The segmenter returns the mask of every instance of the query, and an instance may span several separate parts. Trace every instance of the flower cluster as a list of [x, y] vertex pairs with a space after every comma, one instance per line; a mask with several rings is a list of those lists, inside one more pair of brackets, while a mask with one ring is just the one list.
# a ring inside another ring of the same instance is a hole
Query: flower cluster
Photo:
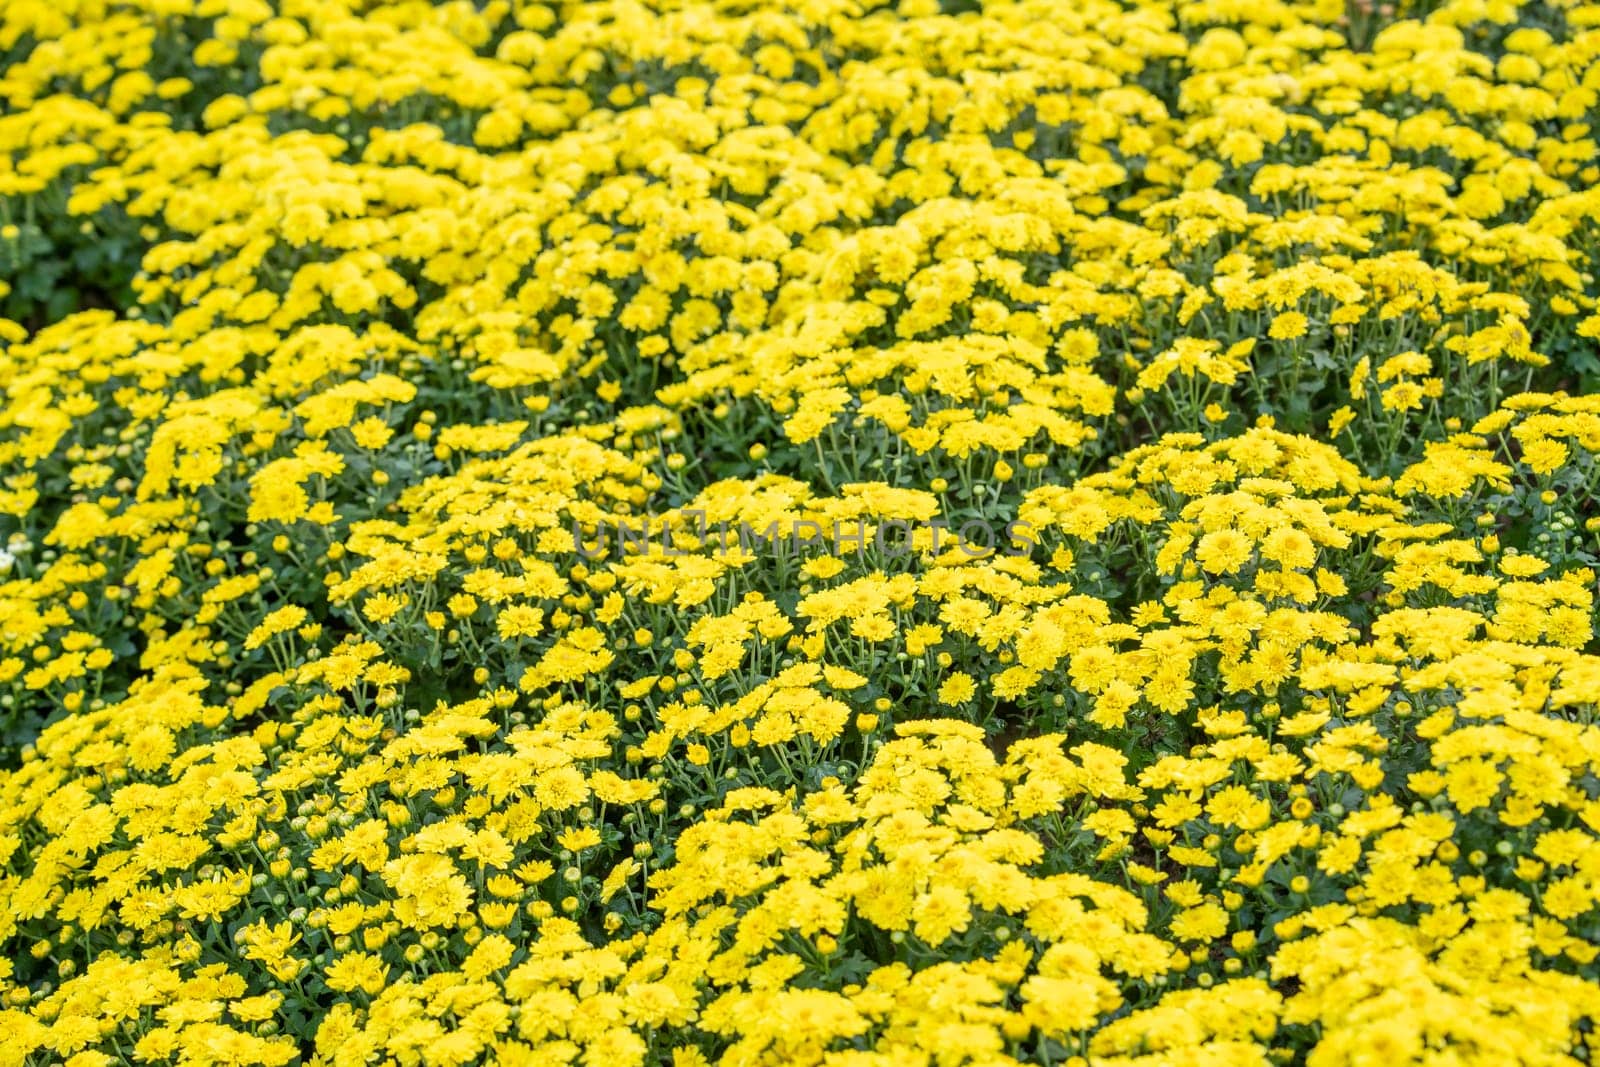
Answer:
[[765, 5], [726, 0], [112, 0], [0, 4], [0, 1065], [708, 1065], [1590, 1064], [1600, 1052], [1600, 296], [1600, 7], [1577, 0], [1430, 0], [1391, 8], [1310, 0], [819, 0]]

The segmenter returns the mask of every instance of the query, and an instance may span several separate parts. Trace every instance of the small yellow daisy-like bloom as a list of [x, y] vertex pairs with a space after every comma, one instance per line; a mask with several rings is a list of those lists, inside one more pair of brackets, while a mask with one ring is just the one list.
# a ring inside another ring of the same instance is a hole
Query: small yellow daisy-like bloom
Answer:
[[575, 827], [564, 831], [557, 836], [557, 842], [562, 848], [575, 852], [580, 852], [600, 844], [601, 840], [600, 832], [592, 827]]
[[1196, 558], [1204, 571], [1211, 574], [1223, 575], [1236, 573], [1248, 562], [1254, 551], [1254, 545], [1249, 537], [1235, 529], [1229, 528], [1209, 532], [1202, 536], [1196, 550]]
[[370, 621], [381, 624], [389, 622], [404, 609], [409, 601], [408, 597], [387, 593], [379, 593], [367, 599], [362, 607], [362, 615]]
[[1269, 327], [1268, 333], [1269, 337], [1275, 340], [1294, 340], [1303, 337], [1307, 330], [1308, 320], [1304, 314], [1290, 311], [1282, 313], [1274, 317]]
[[976, 683], [971, 676], [963, 672], [954, 672], [948, 676], [939, 687], [937, 697], [940, 703], [949, 706], [963, 704], [971, 700], [976, 692]]
[[1564, 443], [1547, 438], [1542, 438], [1528, 443], [1524, 448], [1521, 461], [1537, 474], [1548, 475], [1561, 467], [1568, 462], [1570, 451]]
[[383, 419], [376, 417], [370, 417], [351, 424], [350, 431], [352, 436], [361, 448], [369, 450], [380, 450], [393, 436], [393, 430]]

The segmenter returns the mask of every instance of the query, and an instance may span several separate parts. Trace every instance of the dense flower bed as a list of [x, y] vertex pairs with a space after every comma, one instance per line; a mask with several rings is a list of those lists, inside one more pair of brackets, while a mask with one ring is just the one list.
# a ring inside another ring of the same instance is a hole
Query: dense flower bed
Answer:
[[918, 1064], [1584, 1064], [1600, 1049], [1600, 677], [1595, 604], [1599, 510], [1600, 4], [1455, 0], [1393, 10], [1337, 0], [807, 1], [7, 0], [0, 15], [0, 1065]]

